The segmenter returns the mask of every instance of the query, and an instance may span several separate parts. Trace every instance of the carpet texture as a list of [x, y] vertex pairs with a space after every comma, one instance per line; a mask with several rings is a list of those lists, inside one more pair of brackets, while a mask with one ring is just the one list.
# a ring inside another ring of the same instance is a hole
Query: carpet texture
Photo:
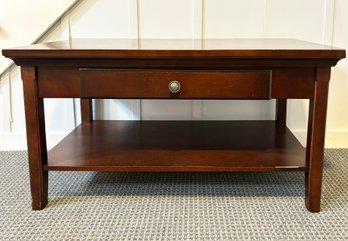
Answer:
[[180, 240], [348, 240], [348, 149], [326, 150], [321, 214], [308, 213], [304, 205], [304, 176], [302, 172], [261, 173], [137, 173], [75, 172], [50, 172], [49, 183], [49, 204], [43, 211], [31, 211], [31, 203], [26, 152], [0, 152], [0, 240]]

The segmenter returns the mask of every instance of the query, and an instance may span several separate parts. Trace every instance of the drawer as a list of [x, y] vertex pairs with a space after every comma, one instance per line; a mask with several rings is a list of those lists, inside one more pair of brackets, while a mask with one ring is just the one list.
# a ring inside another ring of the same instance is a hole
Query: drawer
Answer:
[[86, 98], [158, 98], [217, 99], [237, 98], [240, 99], [267, 99], [271, 97], [270, 89], [271, 71], [260, 70], [250, 71], [171, 71], [133, 70], [98, 69], [80, 69], [81, 97]]

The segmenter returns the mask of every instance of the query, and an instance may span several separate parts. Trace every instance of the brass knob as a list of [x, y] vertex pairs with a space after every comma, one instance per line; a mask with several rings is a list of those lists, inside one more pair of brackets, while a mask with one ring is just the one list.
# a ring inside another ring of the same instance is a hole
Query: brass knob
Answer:
[[181, 87], [179, 82], [175, 80], [170, 82], [168, 88], [169, 86], [169, 90], [173, 93], [176, 93], [180, 91], [180, 87]]

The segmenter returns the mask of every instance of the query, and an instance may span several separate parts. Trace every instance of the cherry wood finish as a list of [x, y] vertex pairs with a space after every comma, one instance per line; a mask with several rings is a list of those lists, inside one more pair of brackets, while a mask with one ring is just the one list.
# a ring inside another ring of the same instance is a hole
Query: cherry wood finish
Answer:
[[[266, 99], [270, 98], [270, 82], [271, 78], [270, 71], [232, 71], [228, 72], [216, 71], [167, 71], [119, 70], [87, 69], [81, 71], [81, 97], [104, 98], [187, 98], [193, 99], [196, 98], [200, 99], [205, 98], [211, 99], [222, 98], [235, 98]], [[178, 81], [182, 87], [178, 93], [172, 93], [168, 87], [169, 83], [174, 80]]]
[[92, 105], [92, 99], [86, 98], [82, 98], [80, 99], [81, 113], [81, 122], [83, 123], [87, 123], [92, 121], [93, 120]]
[[325, 45], [317, 44], [299, 40], [291, 39], [208, 39], [202, 40], [180, 39], [147, 39], [139, 40], [117, 39], [74, 39], [67, 41], [59, 41], [39, 44], [11, 49], [4, 50], [3, 54], [8, 57], [15, 58], [48, 58], [53, 59], [59, 56], [63, 57], [88, 59], [99, 58], [197, 58], [201, 57], [206, 58], [232, 57], [251, 58], [287, 58], [291, 57], [302, 58], [341, 58], [345, 56], [345, 52], [340, 49]]
[[32, 199], [32, 206], [33, 210], [38, 210], [42, 209], [46, 206], [48, 199], [48, 171], [43, 170], [42, 166], [47, 164], [47, 154], [45, 130], [44, 119], [44, 103], [42, 98], [38, 98], [38, 90], [36, 70], [34, 66], [21, 66], [21, 74], [23, 81], [23, 86], [25, 110], [27, 131], [27, 137], [28, 151], [30, 175], [30, 179]]
[[[121, 98], [131, 98], [116, 87], [116, 81], [123, 86], [132, 86], [126, 81], [134, 81], [134, 75], [139, 82], [146, 86], [151, 80], [149, 78], [151, 72], [156, 72], [157, 74], [152, 76], [164, 84], [158, 87], [158, 84], [146, 88], [161, 89], [162, 96], [153, 96], [150, 98], [185, 98], [180, 94], [172, 95], [168, 96], [168, 77], [171, 73], [174, 74], [184, 73], [191, 74], [191, 82], [197, 83], [196, 87], [191, 85], [190, 93], [196, 92], [196, 96], [190, 95], [190, 98], [198, 98], [197, 90], [204, 86], [205, 90], [218, 85], [221, 80], [219, 76], [223, 76], [225, 82], [235, 81], [222, 73], [229, 73], [225, 70], [231, 71], [233, 76], [243, 71], [248, 75], [260, 73], [261, 78], [270, 82], [270, 86], [269, 90], [271, 98], [289, 98], [293, 99], [304, 98], [308, 99], [313, 97], [315, 78], [316, 71], [314, 67], [306, 68], [290, 68], [258, 68], [258, 70], [245, 68], [227, 68], [211, 71], [206, 70], [213, 67], [208, 66], [201, 71], [211, 73], [209, 78], [205, 77], [206, 81], [200, 81], [192, 78], [192, 72], [197, 74], [197, 70], [193, 71], [188, 69], [182, 70], [181, 65], [177, 66], [175, 60], [171, 68], [175, 66], [182, 71], [170, 70], [163, 71], [162, 68], [156, 70], [143, 67], [139, 70], [138, 61], [133, 64], [138, 68], [118, 68], [118, 65], [103, 71], [99, 69], [68, 67], [58, 65], [57, 67], [47, 66], [39, 66], [38, 70], [40, 74], [38, 81], [40, 98], [79, 98], [82, 96], [83, 84], [85, 77], [90, 81], [95, 81], [98, 73], [103, 75], [104, 79], [99, 79], [100, 82], [107, 82], [108, 86], [113, 85], [112, 88], [104, 88], [101, 83], [98, 87], [96, 82], [93, 87], [98, 88], [109, 95], [118, 96]], [[149, 98], [150, 95], [144, 91], [144, 87], [137, 84], [132, 89], [132, 96], [139, 98]], [[236, 84], [244, 88], [244, 93], [248, 93], [249, 98], [251, 98], [250, 93], [246, 87], [246, 82], [251, 82], [247, 85], [254, 88], [260, 83], [256, 81], [255, 75], [252, 80]], [[113, 76], [109, 71], [122, 71], [123, 79], [118, 76]], [[225, 89], [233, 89], [235, 95], [237, 88], [227, 86]], [[141, 74], [146, 77], [148, 81], [139, 78]], [[201, 94], [201, 99], [210, 99]], [[96, 66], [100, 64], [98, 60], [94, 61]], [[209, 76], [201, 73], [200, 77]], [[227, 95], [233, 95], [225, 92], [225, 99]], [[209, 96], [217, 99], [218, 96]], [[261, 86], [264, 90], [266, 84]], [[159, 79], [161, 73], [163, 78]], [[270, 77], [266, 77], [267, 72]], [[208, 79], [212, 81], [210, 85]], [[272, 69], [272, 73], [268, 72]], [[129, 78], [133, 75], [133, 79]], [[130, 93], [129, 87], [127, 90]], [[224, 61], [230, 61], [229, 59]], [[128, 75], [124, 74], [128, 72]], [[215, 74], [215, 77], [211, 77]]]
[[84, 124], [79, 126], [54, 148], [49, 153], [48, 164], [43, 166], [45, 170], [84, 170], [107, 171], [223, 171], [264, 171], [287, 170], [305, 170], [305, 150], [285, 125], [278, 125], [275, 121], [94, 121], [88, 125]]
[[318, 68], [316, 75], [316, 83], [314, 93], [314, 98], [310, 100], [309, 117], [307, 137], [307, 145], [306, 166], [309, 168], [305, 175], [305, 200], [308, 210], [315, 212], [320, 212], [320, 205], [321, 189], [322, 182], [323, 162], [324, 151], [325, 129], [327, 106], [328, 92], [330, 76], [330, 68]]
[[277, 99], [276, 102], [276, 117], [277, 123], [281, 124], [286, 125], [287, 111], [287, 99]]
[[[30, 177], [33, 209], [43, 209], [47, 203], [47, 178], [49, 170], [146, 171], [258, 171], [301, 170], [305, 172], [305, 202], [309, 211], [319, 212], [321, 191], [326, 114], [330, 68], [345, 56], [345, 50], [298, 40], [280, 39], [245, 39], [223, 40], [139, 40], [85, 39], [81, 40], [61, 41], [3, 50], [3, 54], [22, 67], [28, 143]], [[276, 121], [185, 121], [181, 122], [165, 121], [93, 121], [91, 98], [220, 99], [243, 99], [276, 98]], [[46, 149], [43, 98], [81, 98], [82, 124], [64, 139], [48, 154]], [[308, 128], [307, 148], [303, 149], [286, 126], [286, 100], [295, 98], [310, 99], [310, 106]], [[182, 90], [175, 94], [169, 94], [168, 83], [175, 79], [182, 81]]]

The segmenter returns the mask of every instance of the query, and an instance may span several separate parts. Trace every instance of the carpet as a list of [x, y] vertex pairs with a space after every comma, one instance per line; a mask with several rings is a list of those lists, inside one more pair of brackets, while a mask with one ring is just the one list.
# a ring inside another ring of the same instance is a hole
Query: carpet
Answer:
[[26, 151], [0, 152], [0, 240], [154, 240], [348, 240], [348, 149], [331, 149], [325, 151], [325, 161], [322, 197], [322, 211], [316, 214], [308, 212], [304, 205], [304, 176], [303, 172], [249, 173], [166, 173], [144, 172], [134, 173], [130, 172], [118, 173], [96, 172], [50, 172], [49, 181], [49, 204], [43, 211], [31, 211], [31, 204]]

